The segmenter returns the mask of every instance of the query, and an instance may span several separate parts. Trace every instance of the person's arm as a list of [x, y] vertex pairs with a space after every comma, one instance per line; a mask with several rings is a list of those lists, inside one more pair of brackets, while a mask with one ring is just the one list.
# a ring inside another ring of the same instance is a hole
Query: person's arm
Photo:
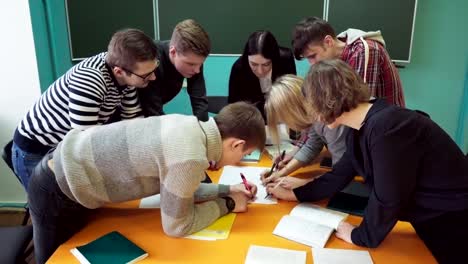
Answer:
[[218, 198], [228, 196], [230, 193], [230, 187], [229, 185], [219, 184], [205, 183], [201, 183], [194, 195], [195, 199], [195, 202], [202, 202], [215, 199]]
[[161, 84], [156, 81], [151, 81], [146, 88], [137, 89], [138, 98], [145, 117], [152, 116], [157, 116], [164, 115], [162, 98], [161, 89], [158, 84]]
[[363, 220], [360, 225], [352, 231], [351, 238], [353, 243], [360, 246], [373, 247], [377, 247], [392, 229], [398, 220], [399, 213], [404, 207], [410, 203], [411, 196], [415, 188], [418, 172], [418, 161], [421, 157], [417, 150], [416, 144], [412, 144], [415, 139], [411, 137], [404, 137], [398, 136], [399, 129], [378, 137], [371, 137], [371, 154], [374, 179], [374, 187], [371, 192]]
[[237, 60], [233, 65], [231, 69], [231, 71], [229, 79], [228, 102], [228, 103], [232, 103], [245, 100], [248, 99], [243, 96], [243, 90], [244, 88], [242, 84], [243, 82], [243, 77], [240, 72], [241, 70]]
[[345, 153], [338, 163], [333, 167], [332, 171], [326, 173], [317, 179], [302, 186], [297, 188], [293, 189], [294, 194], [299, 202], [312, 202], [331, 197], [333, 195], [337, 192], [343, 189], [357, 174], [352, 164], [352, 154], [347, 151]]
[[136, 88], [133, 88], [127, 93], [123, 95], [121, 103], [121, 115], [122, 119], [130, 119], [140, 117], [144, 116], [143, 115], [142, 111], [138, 98]]
[[285, 48], [281, 47], [280, 50], [280, 54], [282, 58], [284, 66], [284, 74], [291, 74], [295, 75], [297, 74], [295, 60], [292, 52], [289, 48]]
[[202, 66], [199, 73], [192, 77], [187, 79], [187, 92], [190, 98], [193, 113], [199, 120], [204, 121], [208, 121], [208, 101], [206, 97], [206, 90], [205, 81], [203, 73], [203, 66]]
[[[205, 175], [204, 171], [206, 166], [205, 162], [198, 162], [193, 160], [189, 160], [184, 162], [175, 164], [169, 167], [164, 180], [161, 184], [161, 210], [162, 224], [164, 232], [169, 235], [179, 237], [188, 235], [198, 231], [209, 225], [221, 216], [229, 212], [224, 198], [217, 198], [200, 203], [196, 203], [195, 193], [200, 200], [202, 197], [213, 197], [218, 195], [218, 192], [225, 192], [221, 186], [216, 189], [207, 190], [203, 187], [199, 191], [200, 181], [204, 179]], [[200, 194], [205, 191], [204, 195]]]
[[[72, 128], [83, 130], [96, 125], [99, 124], [99, 111], [106, 95], [106, 86], [105, 81], [100, 71], [89, 68], [78, 68], [71, 76], [69, 80], [69, 94], [68, 107], [70, 124]], [[86, 76], [86, 81], [81, 76], [81, 75]]]
[[308, 164], [316, 158], [321, 152], [324, 146], [325, 145], [323, 140], [316, 130], [315, 127], [311, 126], [308, 130], [307, 132], [308, 134], [304, 143], [297, 153], [295, 154], [294, 158], [298, 161], [303, 164]]

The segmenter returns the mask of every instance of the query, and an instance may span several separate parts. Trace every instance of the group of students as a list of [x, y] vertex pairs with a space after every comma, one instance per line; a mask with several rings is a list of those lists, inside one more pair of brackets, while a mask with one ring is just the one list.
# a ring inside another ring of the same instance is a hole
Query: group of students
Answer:
[[[418, 112], [405, 109], [403, 93], [398, 73], [385, 49], [385, 43], [379, 31], [367, 32], [352, 29], [337, 35], [327, 21], [314, 17], [299, 22], [293, 30], [293, 50], [279, 46], [274, 36], [268, 31], [257, 31], [251, 34], [240, 57], [231, 68], [228, 103], [215, 118], [208, 118], [203, 64], [210, 51], [209, 36], [196, 21], [189, 19], [176, 24], [170, 41], [155, 41], [136, 29], [121, 30], [113, 35], [107, 51], [87, 59], [74, 66], [50, 86], [28, 112], [15, 131], [12, 150], [13, 167], [27, 191], [34, 231], [35, 255], [38, 263], [44, 263], [59, 246], [85, 225], [92, 210], [107, 203], [133, 200], [160, 193], [162, 225], [166, 235], [184, 236], [202, 229], [227, 212], [246, 212], [249, 199], [256, 194], [257, 186], [251, 183], [250, 193], [242, 184], [228, 186], [203, 183], [206, 168], [237, 164], [243, 156], [265, 146], [265, 120], [273, 135], [277, 135], [276, 127], [279, 121], [304, 134], [294, 152], [279, 160], [281, 169], [271, 175], [265, 172], [260, 176], [270, 194], [280, 199], [295, 201], [314, 201], [328, 197], [341, 190], [357, 175], [362, 175], [372, 190], [361, 226], [356, 227], [342, 221], [336, 235], [347, 242], [369, 247], [377, 247], [399, 219], [409, 221], [440, 263], [448, 263], [461, 254], [461, 241], [468, 233], [464, 224], [468, 218], [468, 162], [463, 153], [445, 132], [427, 117]], [[333, 170], [316, 179], [300, 180], [292, 177], [282, 178], [314, 159], [326, 144], [333, 158]], [[185, 77], [194, 116], [164, 115], [163, 106], [180, 92]], [[312, 65], [305, 80], [296, 76], [294, 57], [307, 59]], [[123, 121], [110, 123], [117, 112]], [[273, 188], [280, 179], [281, 186]]]

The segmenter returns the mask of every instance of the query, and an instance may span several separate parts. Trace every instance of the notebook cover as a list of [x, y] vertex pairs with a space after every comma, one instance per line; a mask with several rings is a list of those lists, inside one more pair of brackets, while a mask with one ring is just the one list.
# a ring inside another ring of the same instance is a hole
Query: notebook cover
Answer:
[[106, 234], [95, 240], [85, 245], [72, 249], [72, 252], [83, 264], [82, 259], [76, 254], [79, 254], [88, 261], [84, 263], [133, 263], [146, 257], [148, 254], [142, 249], [129, 240], [117, 231], [113, 231], [113, 232]]
[[351, 194], [342, 192], [338, 192], [336, 195], [331, 198], [327, 206], [327, 208], [359, 216], [363, 216], [364, 212], [368, 202], [368, 197], [365, 197]]

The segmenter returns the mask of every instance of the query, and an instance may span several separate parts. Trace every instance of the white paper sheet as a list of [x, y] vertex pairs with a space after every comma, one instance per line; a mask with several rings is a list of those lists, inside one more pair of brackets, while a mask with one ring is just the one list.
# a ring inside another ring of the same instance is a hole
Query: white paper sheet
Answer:
[[156, 195], [151, 196], [141, 199], [140, 203], [139, 208], [160, 208], [160, 194], [156, 194]]
[[331, 249], [319, 248], [312, 248], [313, 262], [315, 264], [340, 264], [344, 263], [349, 264], [373, 264], [372, 259], [368, 251], [358, 250]]
[[245, 264], [282, 264], [286, 263], [291, 264], [306, 264], [306, 251], [301, 251], [270, 247], [251, 245], [248, 252], [246, 257]]
[[265, 188], [262, 184], [260, 178], [260, 173], [271, 168], [266, 167], [253, 167], [249, 166], [244, 167], [234, 166], [226, 166], [223, 168], [223, 172], [219, 180], [218, 184], [224, 184], [229, 185], [238, 184], [242, 182], [240, 175], [242, 172], [248, 181], [255, 184], [257, 187], [257, 192], [256, 199], [252, 203], [265, 204], [277, 204], [277, 199], [270, 196], [265, 199], [267, 193]]

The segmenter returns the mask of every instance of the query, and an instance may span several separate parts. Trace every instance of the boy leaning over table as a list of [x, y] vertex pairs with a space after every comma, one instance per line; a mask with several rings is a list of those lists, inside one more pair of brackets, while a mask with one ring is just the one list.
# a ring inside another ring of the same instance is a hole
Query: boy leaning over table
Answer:
[[28, 198], [34, 230], [35, 257], [38, 263], [44, 263], [58, 247], [86, 225], [86, 217], [104, 204], [133, 200], [156, 194], [161, 194], [161, 213], [163, 230], [168, 236], [182, 237], [203, 229], [220, 217], [230, 212], [247, 212], [247, 203], [257, 191], [257, 187], [250, 182], [251, 192], [247, 191], [244, 185], [223, 185], [199, 183], [203, 179], [210, 160], [216, 161], [217, 167], [236, 164], [246, 155], [257, 149], [263, 150], [265, 139], [264, 119], [257, 108], [243, 101], [225, 106], [217, 116], [205, 122], [199, 121], [193, 116], [169, 115], [124, 121], [103, 126], [98, 126], [84, 130], [71, 130], [54, 150], [49, 152], [34, 169], [28, 191]]

